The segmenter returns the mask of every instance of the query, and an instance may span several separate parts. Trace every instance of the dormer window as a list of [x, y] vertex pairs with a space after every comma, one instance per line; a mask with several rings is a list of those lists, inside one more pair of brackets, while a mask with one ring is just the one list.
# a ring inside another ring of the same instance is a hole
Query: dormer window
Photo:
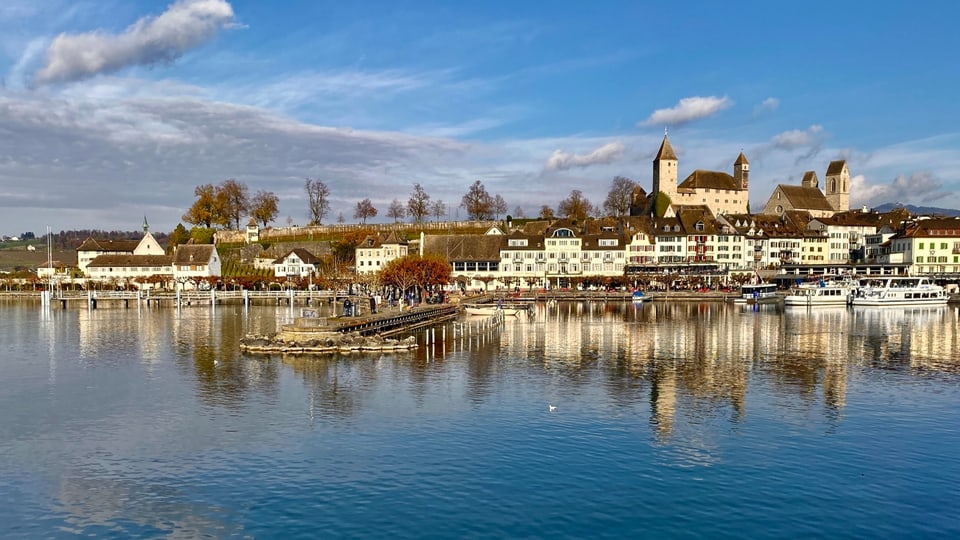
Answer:
[[704, 224], [702, 221], [698, 221], [695, 225], [695, 230], [700, 231], [704, 231]]

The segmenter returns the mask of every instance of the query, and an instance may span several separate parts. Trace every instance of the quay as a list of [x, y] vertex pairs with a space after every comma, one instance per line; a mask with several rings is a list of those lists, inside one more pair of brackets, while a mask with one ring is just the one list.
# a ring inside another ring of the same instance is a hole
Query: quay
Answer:
[[64, 309], [71, 305], [84, 304], [90, 309], [96, 309], [102, 305], [121, 305], [125, 308], [141, 306], [151, 307], [172, 306], [176, 307], [231, 304], [254, 305], [300, 305], [309, 306], [324, 302], [329, 303], [341, 302], [347, 299], [356, 300], [356, 296], [336, 294], [329, 290], [301, 291], [292, 289], [280, 291], [261, 291], [247, 290], [221, 291], [212, 289], [208, 291], [189, 290], [167, 291], [59, 291], [48, 295], [44, 292], [38, 293], [28, 293], [25, 297], [40, 297], [43, 302], [56, 303]]

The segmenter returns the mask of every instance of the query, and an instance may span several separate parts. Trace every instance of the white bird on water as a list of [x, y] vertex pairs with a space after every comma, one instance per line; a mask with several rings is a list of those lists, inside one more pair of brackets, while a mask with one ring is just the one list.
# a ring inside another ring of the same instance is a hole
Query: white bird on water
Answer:
[[549, 407], [549, 412], [552, 412], [556, 411], [557, 407], [551, 404], [547, 406]]

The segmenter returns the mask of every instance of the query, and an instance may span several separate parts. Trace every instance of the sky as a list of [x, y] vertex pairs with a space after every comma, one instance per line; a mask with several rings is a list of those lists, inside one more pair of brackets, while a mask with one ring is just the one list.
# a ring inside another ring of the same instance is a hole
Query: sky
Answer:
[[475, 180], [530, 217], [544, 204], [553, 207], [577, 188], [594, 204], [603, 203], [614, 176], [628, 176], [650, 192], [653, 159], [666, 130], [678, 157], [681, 180], [696, 169], [731, 171], [740, 150], [751, 164], [750, 208], [761, 209], [777, 184], [799, 184], [805, 170], [816, 171], [822, 182], [829, 161], [846, 158], [852, 176], [851, 207], [891, 202], [960, 209], [960, 35], [955, 28], [960, 12], [957, 3], [847, 2], [524, 2], [491, 0], [483, 2], [184, 0], [4, 0], [0, 5], [0, 234], [86, 229], [137, 230], [146, 216], [153, 231], [171, 231], [195, 199], [194, 188], [232, 178], [280, 197], [277, 226], [308, 224], [305, 179], [323, 180], [331, 191], [330, 224], [341, 214], [350, 223], [358, 201], [370, 197], [382, 222], [392, 199], [407, 201], [415, 183], [448, 206], [450, 219], [467, 217], [459, 202]]

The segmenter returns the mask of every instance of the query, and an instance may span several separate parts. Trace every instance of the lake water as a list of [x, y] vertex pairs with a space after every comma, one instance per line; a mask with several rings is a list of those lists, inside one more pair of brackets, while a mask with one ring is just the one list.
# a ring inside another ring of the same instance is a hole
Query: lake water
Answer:
[[237, 341], [246, 333], [271, 333], [294, 316], [290, 308], [238, 307], [42, 310], [38, 303], [0, 303], [0, 538], [104, 537], [371, 538], [661, 538], [943, 538], [960, 536], [960, 322], [957, 309], [752, 309], [717, 303], [554, 303], [537, 305], [534, 317], [509, 318], [500, 329], [479, 329], [474, 322], [438, 328], [417, 352], [334, 357], [260, 357], [239, 354]]

